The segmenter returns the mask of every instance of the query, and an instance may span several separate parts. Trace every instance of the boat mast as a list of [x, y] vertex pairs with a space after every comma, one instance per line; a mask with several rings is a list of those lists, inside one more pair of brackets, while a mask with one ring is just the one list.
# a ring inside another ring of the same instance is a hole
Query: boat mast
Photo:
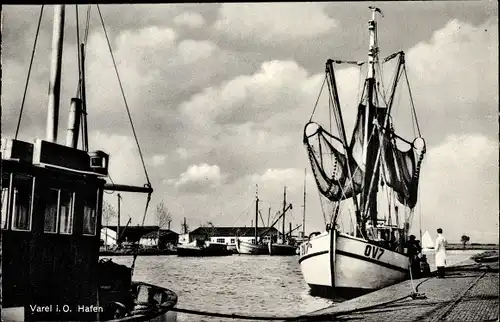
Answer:
[[305, 224], [306, 206], [306, 182], [307, 170], [305, 167], [304, 172], [304, 183], [303, 202], [303, 214], [302, 233], [302, 238], [306, 237], [305, 236]]
[[286, 185], [284, 188], [283, 211], [282, 226], [282, 239], [283, 237], [282, 243], [285, 244], [285, 220], [286, 202]]
[[372, 11], [372, 19], [368, 22], [369, 36], [368, 67], [368, 75], [366, 80], [367, 84], [367, 105], [365, 109], [365, 118], [363, 146], [363, 166], [366, 168], [368, 153], [367, 154], [368, 147], [370, 123], [371, 119], [370, 111], [373, 105], [373, 94], [375, 82], [375, 65], [378, 60], [377, 34], [376, 25], [376, 11], [380, 12], [380, 9], [371, 6], [369, 7]]
[[[352, 158], [352, 151], [347, 148], [348, 144], [342, 113], [340, 109], [340, 104], [338, 92], [333, 67], [333, 60], [329, 59], [326, 64], [326, 71], [329, 78], [329, 87], [331, 96], [331, 100], [335, 103], [333, 111], [336, 119], [341, 141], [343, 145], [346, 154], [348, 158]], [[352, 199], [355, 210], [357, 227], [358, 225], [360, 229], [355, 230], [358, 236], [358, 231], [361, 231], [361, 235], [363, 235], [363, 230], [361, 227], [361, 212], [356, 195]], [[348, 176], [352, 186], [354, 183], [352, 171], [350, 166], [348, 164], [347, 169]], [[320, 150], [320, 155], [322, 154]], [[321, 144], [320, 147], [321, 150]]]
[[369, 213], [372, 220], [372, 224], [376, 226], [377, 206], [377, 195], [370, 185], [370, 177], [378, 177], [378, 171], [375, 166], [373, 155], [376, 148], [374, 139], [371, 143], [370, 137], [373, 130], [373, 121], [376, 116], [376, 108], [374, 104], [376, 79], [375, 71], [375, 67], [378, 62], [378, 53], [379, 51], [377, 37], [377, 27], [376, 16], [377, 12], [381, 13], [381, 9], [372, 6], [368, 7], [372, 10], [372, 19], [368, 22], [369, 36], [370, 34], [368, 57], [368, 73], [366, 81], [367, 93], [367, 102], [365, 108], [364, 122], [363, 155], [363, 163], [365, 170], [365, 174], [363, 182], [362, 203], [362, 208], [363, 220], [361, 229], [363, 231]]
[[86, 97], [85, 74], [85, 46], [82, 42], [80, 45], [80, 80], [81, 84], [80, 89], [80, 97], [82, 106], [81, 107], [81, 115], [82, 121], [81, 119], [82, 129], [82, 149], [87, 152], [88, 150], [88, 140], [87, 117], [87, 110]]
[[116, 243], [119, 244], [120, 234], [120, 202], [121, 196], [118, 192], [117, 196], [118, 198], [117, 211], [117, 238]]
[[258, 193], [258, 187], [257, 185], [256, 194], [256, 204], [255, 221], [255, 229], [254, 231], [255, 245], [257, 245], [258, 231], [258, 219], [259, 211], [258, 207], [259, 202]]
[[64, 5], [55, 5], [54, 8], [53, 34], [52, 43], [51, 66], [50, 70], [49, 91], [49, 97], [47, 114], [46, 137], [47, 141], [55, 143], [57, 142], [60, 96], [61, 78], [62, 56], [64, 33], [65, 7]]

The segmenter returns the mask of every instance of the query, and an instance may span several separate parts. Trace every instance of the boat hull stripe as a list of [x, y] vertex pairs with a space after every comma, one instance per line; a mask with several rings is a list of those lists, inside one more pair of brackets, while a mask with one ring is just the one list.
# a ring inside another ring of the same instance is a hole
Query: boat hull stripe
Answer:
[[[369, 262], [381, 266], [402, 272], [406, 272], [409, 270], [390, 264], [375, 260], [371, 258], [354, 254], [340, 250], [336, 250], [336, 255], [341, 255]], [[320, 251], [320, 252], [309, 254], [299, 258], [298, 262], [300, 263], [305, 260], [313, 257], [323, 255], [328, 253], [330, 251]], [[331, 258], [332, 262], [333, 264], [333, 260]]]
[[407, 269], [403, 268], [387, 263], [379, 261], [376, 260], [368, 257], [355, 254], [347, 252], [340, 250], [336, 250], [337, 255], [341, 255], [365, 261], [381, 266], [402, 272], [407, 272]]
[[330, 268], [331, 286], [335, 288], [335, 258], [336, 254], [335, 235], [336, 235], [334, 230], [330, 232]]
[[298, 262], [300, 263], [305, 260], [309, 258], [311, 258], [317, 256], [323, 255], [328, 253], [328, 251], [320, 251], [320, 252], [309, 254], [304, 256], [300, 258]]

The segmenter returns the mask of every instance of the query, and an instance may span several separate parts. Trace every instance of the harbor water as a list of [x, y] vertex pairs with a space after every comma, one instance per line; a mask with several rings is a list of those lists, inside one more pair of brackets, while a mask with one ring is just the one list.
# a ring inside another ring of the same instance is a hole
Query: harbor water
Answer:
[[[167, 256], [145, 256], [137, 258], [133, 279], [142, 281], [171, 289], [178, 294], [178, 308], [219, 313], [248, 315], [253, 316], [296, 316], [324, 308], [344, 299], [326, 299], [311, 296], [307, 285], [303, 279], [298, 261], [298, 256], [264, 256], [238, 255], [215, 257], [178, 257], [174, 255]], [[469, 250], [462, 251], [454, 250], [448, 252], [447, 265], [460, 263], [479, 251]], [[177, 318], [178, 322], [197, 321], [205, 321], [209, 322], [222, 321], [241, 321], [243, 320], [217, 318], [178, 313]], [[105, 258], [112, 258], [114, 262], [131, 266], [132, 256], [124, 256], [110, 257]], [[434, 266], [433, 251], [425, 251], [432, 270]]]

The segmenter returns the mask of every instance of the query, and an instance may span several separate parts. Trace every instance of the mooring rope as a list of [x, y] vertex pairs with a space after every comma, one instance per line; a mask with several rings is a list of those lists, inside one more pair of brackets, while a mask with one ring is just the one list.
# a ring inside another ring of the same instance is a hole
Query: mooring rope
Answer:
[[40, 30], [43, 13], [44, 7], [44, 5], [42, 5], [40, 11], [34, 42], [29, 65], [23, 96], [20, 109], [20, 112], [17, 125], [15, 135], [15, 139], [17, 139], [19, 132], [21, 122], [24, 108], [25, 104], [25, 101], [28, 89], [31, 72], [36, 49], [37, 42]]
[[114, 55], [112, 49], [110, 40], [107, 32], [102, 14], [99, 5], [96, 5], [99, 15], [101, 23], [103, 29], [107, 44], [112, 60], [115, 72], [118, 82], [120, 90], [131, 126], [133, 134], [137, 147], [141, 161], [145, 174], [148, 186], [151, 187], [151, 183], [149, 177], [146, 167], [143, 155], [139, 143], [138, 138], [132, 119], [129, 107], [126, 98], [124, 90]]
[[298, 317], [293, 317], [287, 316], [289, 317], [267, 316], [250, 315], [234, 314], [229, 314], [219, 313], [204, 311], [187, 309], [174, 307], [170, 310], [176, 312], [189, 314], [206, 316], [224, 318], [238, 319], [247, 320], [251, 320], [274, 321], [297, 321]]

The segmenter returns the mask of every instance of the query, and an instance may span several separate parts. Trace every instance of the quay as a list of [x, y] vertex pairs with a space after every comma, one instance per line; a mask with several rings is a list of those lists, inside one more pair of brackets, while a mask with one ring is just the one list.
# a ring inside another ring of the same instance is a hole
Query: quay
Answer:
[[468, 260], [454, 266], [447, 267], [445, 279], [436, 278], [434, 271], [431, 277], [406, 281], [320, 310], [309, 313], [298, 318], [297, 321], [384, 321], [499, 321], [499, 283], [498, 262], [488, 263], [477, 263], [472, 260]]

